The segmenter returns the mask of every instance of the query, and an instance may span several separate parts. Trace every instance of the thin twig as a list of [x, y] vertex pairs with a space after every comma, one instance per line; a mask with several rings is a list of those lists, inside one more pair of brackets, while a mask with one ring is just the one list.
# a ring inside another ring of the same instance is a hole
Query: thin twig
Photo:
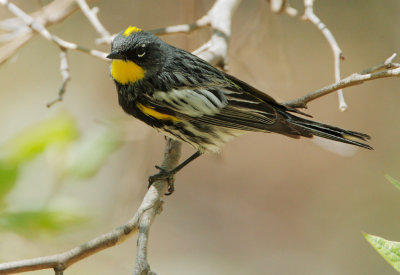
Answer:
[[385, 69], [393, 69], [399, 67], [400, 67], [400, 65], [399, 63], [395, 63], [393, 62], [394, 58], [398, 55], [395, 53], [387, 59], [383, 64], [380, 64], [371, 68], [366, 69], [361, 72], [361, 74], [367, 74], [379, 71]]
[[270, 4], [271, 11], [275, 13], [281, 13], [285, 12], [287, 15], [292, 16], [296, 16], [298, 12], [297, 11], [297, 10], [292, 7], [288, 4], [286, 0], [268, 0], [268, 1]]
[[[47, 104], [47, 107], [50, 107], [54, 104], [61, 101], [65, 92], [66, 86], [70, 79], [67, 56], [67, 50], [77, 50], [86, 53], [104, 60], [107, 60], [106, 57], [107, 54], [96, 50], [93, 50], [82, 47], [74, 43], [66, 41], [62, 39], [57, 36], [50, 33], [42, 23], [36, 20], [31, 16], [25, 12], [15, 4], [11, 3], [7, 0], [0, 0], [0, 4], [8, 8], [9, 11], [19, 18], [33, 31], [38, 33], [47, 40], [57, 45], [61, 50], [60, 56], [61, 62], [60, 69], [62, 77], [62, 84], [60, 89], [58, 98]], [[86, 5], [87, 5], [85, 1], [83, 1]], [[76, 1], [82, 2], [78, 0]], [[93, 13], [91, 10], [91, 14]]]
[[207, 13], [206, 15], [197, 20], [193, 23], [188, 24], [184, 24], [172, 26], [150, 30], [148, 31], [150, 32], [157, 35], [164, 35], [182, 33], [189, 33], [200, 28], [207, 27], [205, 26], [210, 26], [210, 18]]
[[68, 61], [67, 50], [62, 48], [60, 54], [60, 70], [62, 78], [62, 82], [61, 86], [59, 90], [58, 97], [54, 100], [48, 103], [46, 107], [50, 107], [54, 104], [63, 100], [63, 96], [66, 90], [67, 83], [70, 81], [70, 77], [69, 66]]
[[[341, 50], [335, 38], [331, 32], [327, 27], [320, 19], [320, 18], [315, 15], [313, 8], [314, 0], [304, 0], [305, 12], [303, 18], [304, 20], [308, 20], [312, 22], [322, 33], [328, 42], [333, 52], [334, 58], [334, 68], [335, 82], [339, 82], [341, 78], [340, 73], [340, 63], [343, 58]], [[343, 92], [340, 88], [339, 90], [337, 90], [338, 94], [339, 104], [339, 109], [344, 112], [348, 106], [345, 101], [343, 94]]]
[[22, 19], [24, 23], [34, 31], [38, 33], [47, 40], [53, 42], [59, 47], [64, 49], [77, 50], [86, 53], [104, 60], [107, 60], [106, 57], [107, 54], [103, 52], [95, 50], [91, 50], [80, 46], [74, 43], [66, 41], [62, 39], [57, 36], [50, 33], [42, 23], [34, 19], [33, 17], [26, 13], [20, 8], [16, 5], [12, 3], [7, 0], [0, 0], [0, 4], [4, 6], [12, 13], [17, 17]]
[[84, 14], [95, 29], [101, 36], [102, 37], [98, 39], [95, 41], [99, 44], [110, 44], [112, 40], [112, 36], [110, 34], [105, 28], [98, 18], [97, 15], [98, 11], [98, 7], [95, 7], [91, 9], [85, 0], [75, 0]]
[[[381, 78], [394, 77], [400, 77], [400, 64], [391, 62], [396, 55], [394, 54], [389, 58], [382, 64], [378, 65], [362, 71], [361, 73], [355, 73], [337, 82], [317, 90], [299, 98], [283, 103], [284, 105], [289, 106], [295, 108], [307, 108], [307, 103], [321, 97], [338, 90], [341, 89], [361, 84], [364, 82], [373, 80]], [[390, 69], [381, 70], [384, 68], [388, 68]]]
[[[0, 38], [4, 44], [0, 46], [0, 64], [4, 63], [7, 60], [21, 47], [33, 38], [36, 33], [24, 22], [24, 20], [18, 17], [14, 17], [0, 21], [0, 28], [6, 32], [0, 35]], [[30, 15], [34, 20], [42, 23], [46, 28], [52, 25], [63, 21], [74, 12], [78, 10], [78, 6], [76, 5], [75, 0], [55, 0], [44, 6], [38, 11], [31, 13]], [[94, 0], [86, 0], [89, 1], [96, 1]]]

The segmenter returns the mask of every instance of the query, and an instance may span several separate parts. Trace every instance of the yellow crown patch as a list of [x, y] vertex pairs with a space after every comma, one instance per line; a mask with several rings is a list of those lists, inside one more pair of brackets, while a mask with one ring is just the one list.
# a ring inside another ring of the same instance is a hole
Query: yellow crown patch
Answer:
[[123, 35], [127, 37], [131, 34], [135, 32], [138, 32], [143, 30], [134, 26], [129, 26], [123, 33]]

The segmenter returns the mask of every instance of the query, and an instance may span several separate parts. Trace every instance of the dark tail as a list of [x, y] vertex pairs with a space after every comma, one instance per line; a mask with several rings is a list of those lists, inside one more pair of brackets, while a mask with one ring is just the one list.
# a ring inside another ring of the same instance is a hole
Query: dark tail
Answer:
[[310, 137], [310, 134], [329, 139], [358, 146], [361, 147], [372, 150], [373, 148], [366, 144], [358, 141], [366, 141], [370, 139], [369, 135], [353, 131], [343, 129], [333, 126], [328, 125], [305, 119], [286, 113], [287, 121], [291, 125], [296, 127], [292, 127], [299, 131], [302, 136]]

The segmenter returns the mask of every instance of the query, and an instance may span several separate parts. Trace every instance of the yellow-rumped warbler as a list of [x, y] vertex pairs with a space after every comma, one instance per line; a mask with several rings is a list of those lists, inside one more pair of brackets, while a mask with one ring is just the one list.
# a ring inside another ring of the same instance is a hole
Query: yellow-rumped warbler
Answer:
[[116, 36], [112, 43], [111, 53], [107, 57], [112, 60], [111, 73], [117, 88], [119, 103], [126, 112], [155, 128], [167, 136], [188, 143], [198, 151], [171, 171], [162, 171], [150, 178], [150, 185], [155, 179], [168, 178], [178, 171], [191, 161], [205, 152], [217, 152], [221, 146], [232, 138], [248, 131], [263, 132], [273, 132], [285, 135], [293, 138], [318, 136], [329, 139], [372, 149], [369, 145], [357, 141], [370, 139], [368, 135], [316, 122], [295, 116], [291, 113], [302, 113], [297, 110], [278, 103], [274, 99], [246, 83], [216, 68], [210, 64], [186, 51], [167, 44], [154, 35], [131, 26]]

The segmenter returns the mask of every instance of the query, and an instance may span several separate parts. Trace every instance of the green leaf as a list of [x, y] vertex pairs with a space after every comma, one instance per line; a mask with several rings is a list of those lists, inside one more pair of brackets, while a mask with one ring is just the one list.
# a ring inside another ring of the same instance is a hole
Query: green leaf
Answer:
[[398, 271], [400, 272], [400, 242], [396, 242], [387, 240], [378, 236], [370, 235], [366, 233], [362, 233], [366, 239], [378, 252], [382, 257]]
[[15, 185], [19, 172], [17, 167], [15, 166], [10, 166], [0, 161], [0, 208], [1, 210], [4, 206], [3, 198], [10, 192]]
[[109, 156], [121, 146], [121, 131], [116, 127], [105, 127], [107, 128], [102, 128], [96, 131], [92, 131], [88, 136], [81, 139], [75, 144], [73, 146], [70, 151], [66, 162], [64, 175], [68, 177], [83, 179], [95, 175], [106, 162]]
[[386, 174], [385, 177], [388, 181], [392, 183], [396, 188], [400, 190], [400, 181], [397, 180]]
[[57, 232], [70, 226], [80, 224], [87, 220], [84, 216], [72, 212], [60, 211], [56, 211], [43, 210], [39, 211], [30, 211], [12, 212], [8, 212], [0, 214], [0, 227], [11, 231], [19, 233], [23, 235], [34, 235], [40, 233], [48, 233]]
[[12, 166], [17, 166], [33, 158], [44, 151], [48, 146], [56, 144], [61, 145], [65, 145], [76, 139], [78, 135], [78, 130], [74, 119], [69, 114], [62, 113], [52, 118], [38, 123], [29, 127], [15, 136], [0, 148], [1, 158], [2, 160]]

